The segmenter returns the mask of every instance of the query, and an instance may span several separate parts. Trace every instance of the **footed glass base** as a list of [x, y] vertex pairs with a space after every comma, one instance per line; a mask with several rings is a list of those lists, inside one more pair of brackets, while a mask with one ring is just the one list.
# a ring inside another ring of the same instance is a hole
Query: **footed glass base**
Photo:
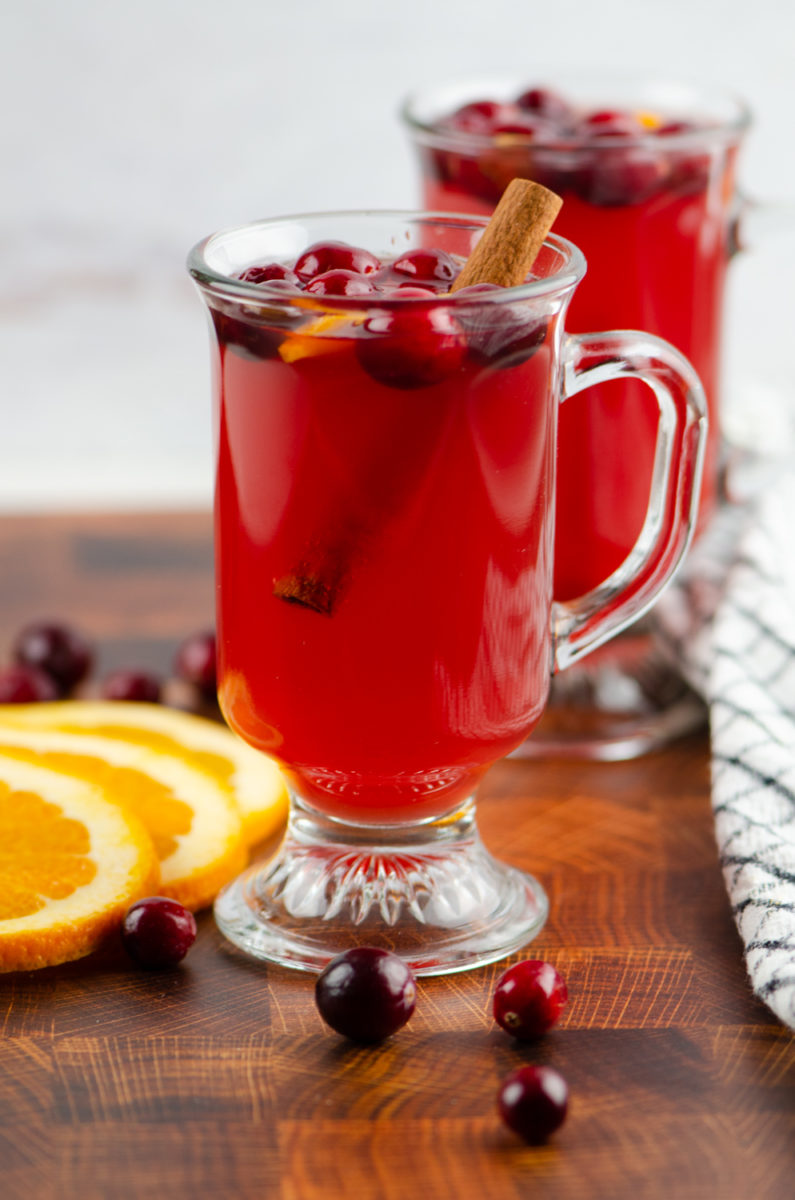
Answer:
[[707, 708], [699, 696], [682, 680], [657, 648], [650, 629], [644, 621], [553, 678], [545, 713], [529, 738], [510, 757], [529, 759], [567, 759], [591, 761], [625, 761], [650, 753], [702, 728], [707, 722]]
[[270, 862], [254, 864], [217, 896], [215, 918], [225, 937], [252, 956], [306, 971], [319, 971], [337, 954], [356, 945], [378, 946], [399, 955], [418, 976], [447, 974], [494, 962], [521, 948], [536, 936], [546, 920], [549, 905], [543, 889], [533, 877], [495, 860], [484, 847], [474, 821], [474, 802], [468, 802], [459, 812], [437, 821], [419, 825], [376, 827], [341, 824], [307, 809], [294, 799], [288, 828], [280, 850]]

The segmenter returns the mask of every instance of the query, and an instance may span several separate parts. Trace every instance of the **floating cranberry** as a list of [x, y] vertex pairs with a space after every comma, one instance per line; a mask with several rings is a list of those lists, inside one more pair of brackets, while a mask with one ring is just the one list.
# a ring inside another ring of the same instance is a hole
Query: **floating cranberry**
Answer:
[[530, 112], [560, 126], [569, 124], [573, 117], [573, 111], [567, 101], [557, 93], [550, 89], [539, 87], [533, 87], [525, 91], [518, 97], [516, 102], [519, 109]]
[[578, 130], [582, 135], [590, 138], [617, 137], [623, 138], [637, 136], [643, 132], [637, 121], [632, 115], [616, 110], [601, 110], [590, 113], [582, 119]]
[[[266, 290], [259, 305], [236, 306], [229, 311], [213, 309], [212, 315], [219, 341], [224, 346], [230, 346], [245, 357], [260, 359], [276, 358], [286, 330], [293, 322], [296, 316], [288, 301], [302, 292], [300, 282], [295, 276], [292, 280], [288, 278], [274, 278], [260, 283]], [[286, 303], [282, 303], [278, 294], [283, 295]]]
[[[536, 314], [527, 304], [519, 302], [513, 304], [484, 302], [456, 308], [456, 318], [466, 333], [470, 356], [476, 361], [496, 367], [516, 366], [530, 358], [543, 343], [546, 337], [547, 319]], [[459, 289], [455, 295], [460, 298], [473, 297], [503, 290], [497, 284], [481, 283]]]
[[593, 153], [578, 172], [578, 186], [582, 195], [593, 204], [604, 206], [616, 206], [642, 203], [655, 193], [664, 181], [666, 169], [662, 155], [633, 148], [607, 147]]
[[672, 155], [670, 160], [671, 180], [671, 187], [679, 193], [695, 193], [705, 190], [709, 183], [712, 167], [710, 155], [693, 153], [694, 154]]
[[112, 700], [157, 703], [161, 695], [161, 683], [157, 677], [148, 672], [126, 669], [119, 669], [109, 674], [102, 683], [101, 694], [104, 699]]
[[388, 283], [380, 285], [386, 294], [395, 293], [404, 299], [408, 297], [421, 298], [433, 298], [448, 290], [448, 286], [442, 282], [430, 281], [425, 281], [420, 285], [409, 279], [398, 280], [392, 279]]
[[497, 984], [494, 995], [493, 1008], [495, 1020], [507, 1032], [519, 1039], [532, 1039], [544, 1034], [557, 1022], [568, 999], [568, 993], [565, 981], [553, 965], [541, 960], [526, 960], [513, 965], [504, 972]]
[[481, 170], [479, 158], [471, 154], [459, 153], [444, 149], [432, 149], [429, 153], [427, 161], [429, 167], [441, 181], [448, 183], [464, 194], [478, 196], [496, 206], [504, 189]]
[[672, 121], [658, 127], [655, 132], [660, 139], [674, 138], [674, 145], [667, 147], [672, 188], [679, 192], [694, 192], [704, 190], [708, 185], [712, 167], [712, 161], [709, 153], [699, 152], [689, 144], [686, 135], [680, 143], [679, 136], [693, 133], [695, 128], [691, 123], [684, 121]]
[[564, 1122], [568, 1108], [568, 1087], [563, 1077], [553, 1068], [542, 1066], [524, 1066], [515, 1071], [503, 1080], [498, 1091], [497, 1103], [499, 1112], [504, 1122], [529, 1144], [540, 1144]]
[[672, 136], [692, 132], [695, 127], [689, 122], [681, 120], [673, 120], [664, 123], [656, 127], [654, 131], [655, 136]]
[[[643, 203], [666, 187], [679, 192], [701, 191], [710, 183], [711, 157], [688, 148], [687, 141], [664, 143], [700, 129], [687, 121], [672, 119], [649, 129], [633, 111], [607, 108], [582, 112], [558, 93], [543, 87], [529, 87], [511, 103], [477, 99], [438, 121], [439, 129], [492, 140], [492, 145], [473, 145], [467, 154], [454, 145], [426, 150], [426, 169], [456, 190], [495, 205], [511, 178], [529, 177], [560, 193], [575, 192], [588, 202], [605, 207]], [[653, 147], [655, 135], [661, 140], [659, 151]]]
[[502, 136], [508, 135], [517, 138], [529, 139], [553, 136], [553, 127], [545, 120], [528, 115], [519, 115], [503, 120], [494, 125], [492, 132], [497, 140]]
[[215, 698], [217, 689], [216, 654], [216, 639], [213, 630], [194, 634], [184, 640], [178, 648], [174, 663], [174, 669], [177, 676], [194, 685], [206, 698]]
[[457, 289], [456, 295], [459, 297], [480, 295], [502, 291], [503, 289], [500, 284], [485, 281], [479, 283], [467, 285], [464, 287]]
[[463, 105], [448, 117], [444, 123], [459, 131], [463, 132], [484, 134], [489, 132], [492, 124], [497, 120], [503, 111], [503, 106], [494, 100], [476, 100]]
[[562, 196], [568, 191], [578, 191], [577, 150], [561, 142], [553, 144], [538, 145], [533, 148], [532, 166], [527, 175], [538, 183]]
[[357, 947], [342, 953], [329, 962], [317, 980], [315, 990], [316, 1002], [321, 1016], [332, 1029], [346, 1037], [363, 1042], [377, 1042], [393, 1034], [407, 1022], [414, 1010], [416, 999], [416, 986], [412, 972], [402, 959], [387, 951], [371, 947]]
[[399, 297], [402, 299], [435, 299], [438, 294], [430, 284], [417, 285], [410, 281], [405, 281], [396, 284], [398, 285], [385, 289], [385, 294]]
[[404, 253], [390, 264], [391, 271], [400, 276], [409, 276], [415, 281], [422, 283], [429, 281], [451, 284], [459, 272], [459, 265], [452, 256], [443, 250], [433, 249], [416, 249]]
[[[259, 359], [270, 359], [278, 356], [278, 350], [284, 335], [283, 330], [262, 324], [253, 314], [250, 320], [239, 319], [228, 314], [214, 309], [211, 314], [219, 342], [222, 346], [232, 348], [243, 357]], [[274, 286], [276, 281], [269, 286]]]
[[158, 895], [139, 900], [130, 907], [124, 918], [121, 931], [122, 942], [130, 957], [141, 966], [154, 969], [174, 967], [183, 959], [195, 941], [197, 930], [195, 918], [191, 913], [175, 900]]
[[0, 704], [17, 703], [30, 703], [52, 701], [58, 699], [59, 691], [51, 676], [36, 667], [18, 664], [0, 670]]
[[[466, 343], [460, 328], [447, 309], [405, 304], [402, 308], [371, 317], [364, 323], [362, 335], [356, 340], [356, 354], [361, 365], [370, 376], [385, 385], [403, 389], [411, 389], [439, 383], [460, 368], [466, 352]], [[424, 295], [411, 295], [410, 289], [401, 289], [400, 295], [414, 300], [423, 299]]]
[[269, 300], [272, 294], [280, 293], [287, 297], [292, 297], [300, 293], [303, 289], [302, 282], [297, 277], [291, 278], [276, 278], [266, 281], [268, 292], [267, 296], [263, 296], [262, 307], [250, 310], [253, 312], [266, 312], [270, 311], [268, 307]]
[[378, 259], [367, 250], [336, 241], [321, 241], [309, 246], [297, 259], [294, 268], [295, 273], [301, 280], [306, 281], [332, 270], [344, 270], [366, 275], [376, 272], [381, 265]]
[[271, 263], [263, 265], [255, 265], [245, 269], [239, 276], [240, 280], [257, 284], [269, 282], [285, 282], [297, 285], [299, 281], [297, 276], [293, 270], [279, 263]]
[[369, 277], [347, 269], [336, 268], [315, 276], [307, 284], [305, 290], [307, 294], [337, 296], [360, 296], [372, 294], [374, 289]]
[[15, 639], [12, 650], [13, 659], [19, 664], [36, 668], [50, 676], [60, 695], [66, 694], [89, 673], [93, 659], [92, 651], [87, 641], [75, 630], [65, 625], [55, 623], [37, 622], [22, 629]]

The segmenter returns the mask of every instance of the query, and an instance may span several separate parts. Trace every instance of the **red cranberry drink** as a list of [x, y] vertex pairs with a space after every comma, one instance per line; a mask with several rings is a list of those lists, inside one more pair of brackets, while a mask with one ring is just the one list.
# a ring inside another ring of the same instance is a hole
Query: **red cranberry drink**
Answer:
[[[510, 178], [533, 178], [556, 191], [565, 201], [555, 229], [582, 248], [589, 272], [575, 295], [567, 323], [570, 329], [631, 328], [648, 330], [675, 344], [695, 366], [707, 393], [711, 422], [702, 494], [702, 521], [707, 519], [716, 502], [720, 347], [726, 267], [732, 250], [735, 159], [748, 114], [736, 103], [697, 95], [681, 87], [645, 89], [639, 84], [604, 86], [599, 103], [591, 81], [565, 90], [491, 83], [448, 89], [410, 101], [405, 112], [421, 161], [426, 207], [451, 212], [490, 213]], [[584, 593], [618, 566], [636, 540], [646, 511], [649, 473], [656, 433], [656, 408], [651, 400], [624, 404], [623, 397], [636, 383], [594, 389], [561, 412], [555, 595], [563, 599]]]
[[[261, 223], [211, 237], [193, 252], [190, 266], [212, 316], [217, 432], [216, 516], [219, 696], [225, 717], [248, 742], [278, 759], [292, 781], [293, 807], [286, 843], [263, 877], [261, 867], [220, 898], [217, 911], [223, 931], [255, 955], [317, 969], [355, 940], [350, 928], [369, 921], [367, 944], [382, 938], [422, 972], [450, 970], [499, 957], [540, 927], [545, 907], [536, 881], [493, 862], [473, 833], [472, 796], [486, 768], [522, 742], [542, 714], [553, 656], [559, 667], [581, 656], [646, 607], [684, 551], [693, 512], [703, 421], [699, 385], [687, 364], [665, 344], [637, 334], [564, 338], [563, 313], [584, 266], [579, 252], [561, 238], [547, 238], [530, 279], [517, 288], [482, 284], [448, 292], [486, 221], [389, 214], [344, 214]], [[592, 373], [627, 371], [654, 382], [662, 397], [661, 471], [645, 551], [615, 590], [563, 607], [552, 600], [557, 409], [564, 392], [588, 386]], [[323, 935], [309, 945], [302, 918], [322, 916]], [[477, 906], [477, 939], [468, 937]]]
[[[555, 398], [554, 332], [546, 313], [492, 330], [476, 297], [458, 319], [433, 299], [450, 285], [460, 266], [446, 251], [414, 250], [384, 262], [368, 252], [327, 244], [302, 254], [289, 267], [290, 308], [254, 324], [219, 312], [220, 429], [218, 461], [218, 522], [220, 699], [226, 717], [244, 736], [288, 765], [305, 797], [338, 817], [394, 822], [435, 816], [471, 794], [486, 766], [511, 749], [541, 715], [549, 680], [547, 624], [537, 617], [549, 610], [551, 592]], [[366, 303], [359, 309], [330, 308], [337, 296]], [[510, 659], [510, 644], [522, 647], [523, 657]], [[257, 265], [242, 278], [262, 277]]]

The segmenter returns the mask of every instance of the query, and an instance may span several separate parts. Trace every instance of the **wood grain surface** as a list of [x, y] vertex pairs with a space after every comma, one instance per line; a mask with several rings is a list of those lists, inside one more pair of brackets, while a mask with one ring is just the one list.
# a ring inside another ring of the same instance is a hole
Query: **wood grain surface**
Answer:
[[[491, 993], [502, 966], [420, 983], [416, 1013], [403, 1031], [378, 1047], [360, 1048], [327, 1031], [314, 1008], [312, 977], [250, 961], [223, 941], [208, 912], [201, 916], [198, 942], [179, 970], [152, 974], [133, 969], [116, 943], [83, 963], [0, 978], [0, 1197], [5, 1200], [110, 1200], [157, 1196], [297, 1200], [517, 1199], [526, 1197], [703, 1200], [784, 1200], [795, 1192], [795, 1047], [792, 1037], [750, 994], [717, 862], [711, 824], [707, 740], [697, 737], [634, 763], [592, 765], [507, 761], [496, 766], [482, 784], [480, 830], [493, 852], [539, 875], [551, 895], [552, 917], [530, 954], [552, 960], [568, 980], [571, 1002], [557, 1029], [533, 1044], [514, 1043], [490, 1019]], [[212, 621], [213, 588], [208, 515], [8, 517], [0, 525], [0, 652], [23, 621], [47, 615], [74, 621], [101, 646], [99, 670], [135, 663], [167, 671], [181, 636]], [[501, 1126], [493, 1103], [499, 1079], [518, 1064], [551, 1063], [565, 1075], [571, 1087], [570, 1118], [546, 1146], [528, 1148]]]

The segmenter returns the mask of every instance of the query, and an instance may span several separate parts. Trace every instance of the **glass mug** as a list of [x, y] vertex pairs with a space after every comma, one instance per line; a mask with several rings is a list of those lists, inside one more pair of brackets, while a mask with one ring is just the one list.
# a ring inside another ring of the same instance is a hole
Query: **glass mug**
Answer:
[[[386, 262], [412, 248], [442, 247], [463, 262], [486, 224], [486, 219], [394, 212], [311, 215], [264, 221], [213, 235], [192, 250], [188, 266], [212, 318], [217, 467], [215, 503], [220, 704], [232, 729], [282, 765], [291, 786], [291, 812], [284, 842], [272, 862], [254, 865], [217, 898], [216, 919], [227, 937], [252, 955], [313, 971], [353, 944], [383, 945], [401, 955], [418, 974], [440, 974], [497, 960], [528, 942], [544, 923], [548, 903], [537, 880], [492, 858], [477, 835], [473, 796], [486, 768], [521, 744], [543, 713], [551, 672], [577, 660], [645, 611], [681, 561], [693, 527], [706, 427], [704, 395], [692, 367], [664, 341], [638, 333], [565, 334], [563, 316], [586, 267], [580, 250], [557, 235], [547, 238], [529, 279], [520, 287], [419, 297], [398, 292], [336, 297], [237, 278], [251, 264], [292, 263], [310, 244], [330, 240], [360, 247]], [[585, 596], [563, 604], [552, 599], [557, 422], [561, 401], [603, 380], [631, 377], [646, 383], [661, 416], [647, 518], [629, 560]]]
[[[527, 80], [481, 79], [432, 88], [407, 100], [402, 113], [420, 162], [424, 206], [450, 212], [490, 213], [511, 177], [530, 177], [556, 191], [564, 201], [554, 229], [583, 248], [589, 273], [574, 297], [567, 324], [574, 331], [612, 326], [645, 329], [675, 344], [694, 366], [707, 394], [710, 420], [698, 528], [708, 523], [718, 501], [719, 461], [718, 402], [724, 291], [728, 262], [734, 249], [739, 205], [735, 188], [735, 160], [750, 119], [746, 107], [732, 97], [685, 86], [580, 72], [558, 74], [551, 88], [527, 90]], [[554, 595], [564, 601], [584, 593], [623, 562], [644, 522], [657, 427], [656, 407], [628, 380], [592, 389], [561, 412]], [[597, 758], [633, 757], [704, 721], [704, 708], [664, 664], [645, 637], [634, 631], [556, 684], [543, 726], [522, 753], [558, 753]], [[635, 129], [621, 128], [626, 113], [638, 118]], [[473, 104], [455, 122], [449, 116], [466, 104]]]

